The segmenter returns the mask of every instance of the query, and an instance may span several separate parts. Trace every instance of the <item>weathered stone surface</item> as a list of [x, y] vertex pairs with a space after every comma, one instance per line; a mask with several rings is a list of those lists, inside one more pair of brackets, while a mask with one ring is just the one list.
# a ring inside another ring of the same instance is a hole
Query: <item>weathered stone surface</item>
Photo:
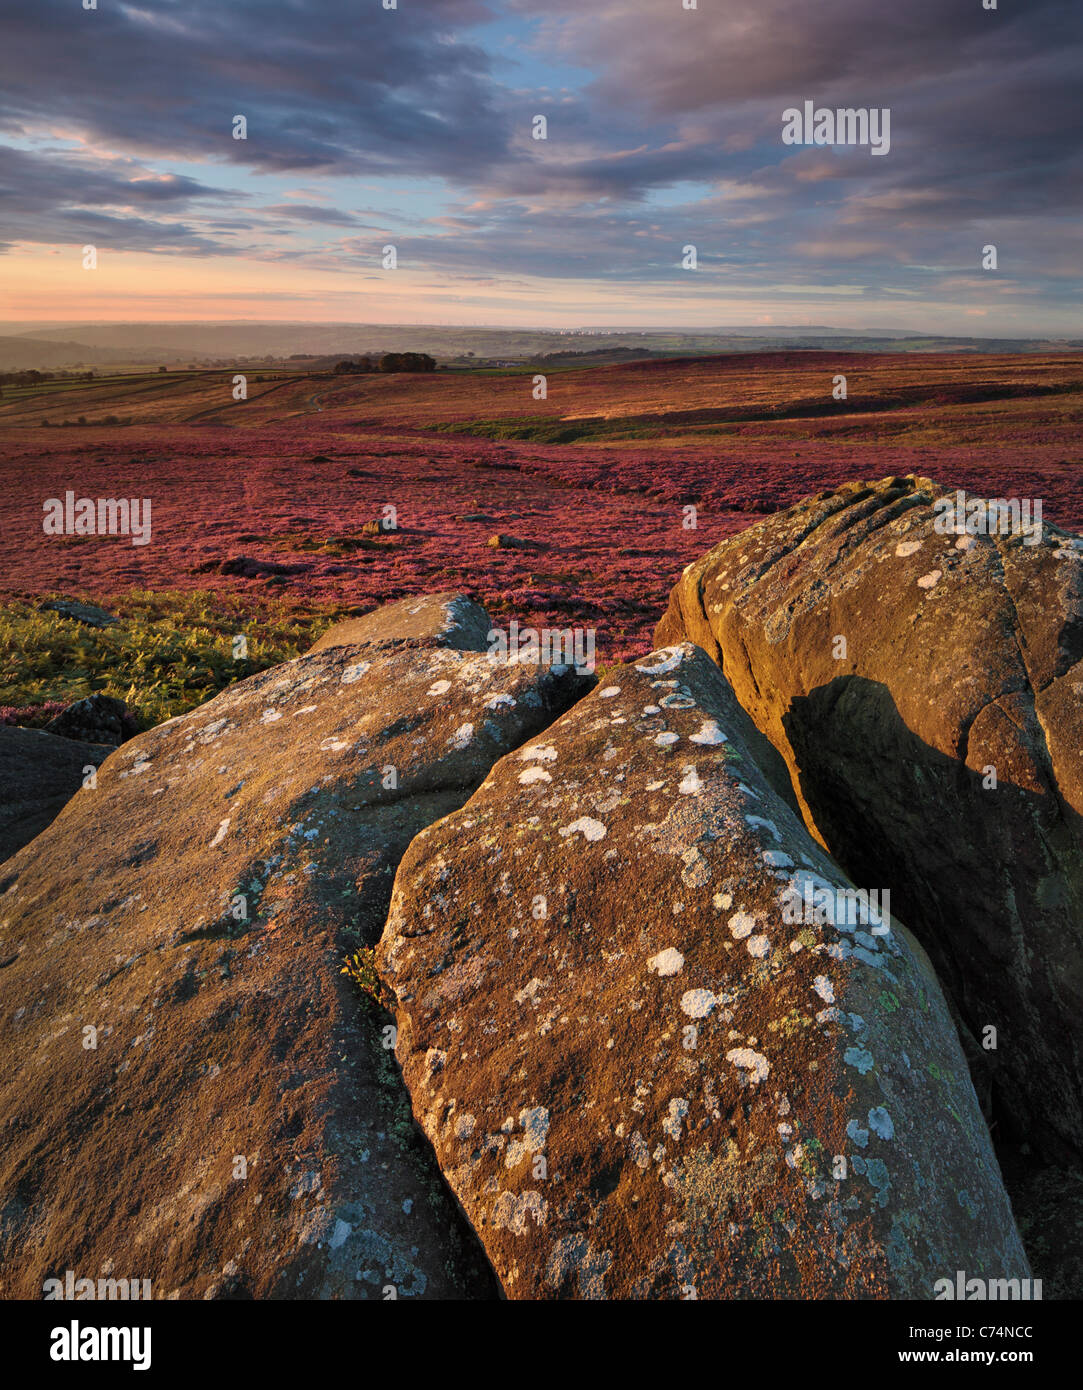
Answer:
[[787, 890], [847, 888], [845, 879], [759, 772], [744, 737], [749, 722], [708, 656], [687, 643], [608, 673], [601, 687], [519, 751], [501, 760], [465, 807], [420, 834], [400, 865], [377, 963], [397, 1001], [398, 1053], [416, 1114], [510, 1298], [933, 1297], [933, 1283], [962, 1269], [990, 1277], [1027, 1277], [1029, 1272], [948, 1007], [924, 952], [897, 921], [879, 936], [866, 924], [784, 922]]
[[467, 1297], [493, 1293], [492, 1278], [417, 1129], [382, 1029], [391, 1022], [340, 971], [347, 952], [374, 942], [383, 924], [396, 860], [421, 827], [462, 804], [494, 759], [546, 725], [583, 685], [572, 674], [491, 664], [486, 656], [436, 648], [396, 653], [336, 647], [263, 672], [115, 751], [98, 772], [98, 790], [81, 790], [57, 823], [5, 865], [0, 883], [0, 954], [16, 958], [0, 971], [0, 1259], [6, 1296], [40, 1297], [44, 1280], [67, 1270], [95, 1279], [107, 1263], [116, 1275], [153, 1279], [155, 1297], [375, 1297], [392, 1284], [400, 1296]]
[[41, 610], [56, 612], [61, 616], [93, 628], [105, 628], [115, 625], [120, 621], [118, 617], [96, 605], [70, 599], [59, 598], [46, 600], [39, 605]]
[[0, 862], [8, 858], [48, 826], [80, 787], [87, 767], [97, 768], [113, 749], [108, 746], [77, 743], [42, 730], [0, 725], [0, 783], [3, 787], [3, 799], [0, 803]]
[[46, 729], [51, 733], [74, 741], [106, 744], [117, 746], [135, 734], [137, 730], [135, 719], [122, 700], [101, 694], [95, 694], [76, 701], [49, 722]]
[[979, 1043], [997, 1029], [997, 1049], [986, 1053], [1001, 1130], [1027, 1139], [1049, 1159], [1078, 1163], [1083, 1128], [1083, 542], [1047, 524], [1039, 545], [1021, 535], [937, 534], [933, 502], [952, 493], [927, 479], [894, 478], [873, 484], [855, 484], [812, 498], [720, 544], [683, 573], [656, 636], [659, 642], [688, 638], [703, 645], [720, 664], [745, 709], [787, 759], [809, 825], [856, 881], [890, 887], [895, 907], [929, 950], [941, 979]]
[[496, 533], [489, 538], [488, 543], [489, 547], [496, 549], [539, 550], [543, 550], [547, 548], [543, 543], [524, 538], [520, 538], [504, 533]]
[[404, 599], [385, 605], [358, 619], [348, 619], [336, 624], [313, 645], [311, 653], [337, 646], [356, 645], [378, 648], [404, 648], [433, 645], [468, 651], [484, 651], [491, 623], [486, 611], [462, 594], [450, 592]]

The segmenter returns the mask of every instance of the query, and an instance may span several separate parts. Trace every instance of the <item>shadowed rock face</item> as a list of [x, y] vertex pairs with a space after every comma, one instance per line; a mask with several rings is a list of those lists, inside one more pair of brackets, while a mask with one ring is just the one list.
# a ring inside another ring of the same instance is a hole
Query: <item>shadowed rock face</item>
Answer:
[[1025, 544], [1023, 535], [938, 534], [933, 503], [948, 492], [927, 479], [895, 478], [874, 484], [856, 484], [810, 499], [722, 543], [683, 573], [656, 634], [658, 642], [689, 638], [704, 645], [721, 666], [745, 709], [787, 760], [807, 823], [858, 883], [891, 888], [893, 905], [921, 938], [974, 1036], [996, 1027], [997, 1049], [985, 1053], [1005, 1126], [1058, 1161], [1078, 1161], [1083, 1123], [1083, 556], [1080, 541], [1046, 524], [1040, 544]]
[[442, 593], [404, 599], [381, 607], [362, 617], [336, 623], [310, 648], [313, 653], [336, 646], [353, 645], [393, 648], [439, 645], [459, 650], [484, 651], [491, 623], [486, 611], [462, 594]]
[[431, 647], [401, 652], [337, 646], [246, 679], [191, 714], [170, 721], [116, 750], [99, 769], [97, 790], [80, 790], [58, 821], [0, 871], [0, 954], [15, 958], [0, 971], [0, 1256], [7, 1295], [40, 1298], [46, 1277], [149, 1277], [156, 1297], [379, 1297], [392, 1284], [400, 1297], [492, 1296], [492, 1278], [414, 1125], [380, 1014], [340, 971], [346, 952], [375, 941], [383, 924], [395, 865], [414, 834], [462, 803], [498, 757], [543, 728], [584, 686], [575, 677], [542, 668], [495, 666], [484, 655]]
[[602, 686], [531, 742], [499, 762], [466, 806], [419, 834], [400, 865], [377, 966], [396, 999], [399, 1058], [419, 1121], [510, 1298], [932, 1297], [934, 1282], [962, 1268], [989, 1277], [1027, 1277], [1028, 1269], [959, 1042], [937, 980], [920, 946], [890, 917], [883, 935], [833, 909], [828, 921], [786, 922], [797, 895], [850, 886], [762, 774], [751, 753], [748, 718], [705, 653], [687, 643], [609, 672]]
[[82, 784], [87, 768], [96, 768], [112, 751], [112, 747], [78, 742], [40, 730], [0, 725], [0, 783], [3, 787], [3, 801], [0, 807], [0, 863], [28, 843], [51, 823]]
[[95, 694], [76, 701], [49, 722], [46, 731], [72, 740], [117, 746], [136, 733], [136, 721], [121, 699], [99, 694]]

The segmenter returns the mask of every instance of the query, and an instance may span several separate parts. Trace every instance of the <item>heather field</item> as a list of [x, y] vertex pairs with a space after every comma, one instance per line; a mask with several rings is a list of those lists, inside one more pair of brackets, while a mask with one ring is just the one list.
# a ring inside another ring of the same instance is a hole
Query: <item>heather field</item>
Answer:
[[[717, 540], [802, 497], [848, 480], [918, 472], [984, 496], [1042, 498], [1046, 520], [1082, 529], [1083, 354], [863, 356], [833, 353], [773, 353], [550, 372], [547, 400], [532, 400], [533, 372], [404, 374], [338, 378], [267, 373], [249, 380], [250, 400], [232, 402], [232, 372], [139, 375], [7, 391], [0, 405], [5, 526], [0, 541], [4, 597], [18, 615], [44, 594], [79, 596], [105, 605], [160, 644], [162, 622], [182, 633], [198, 609], [209, 649], [242, 630], [256, 643], [273, 628], [267, 659], [300, 649], [336, 616], [409, 594], [445, 588], [466, 589], [503, 619], [595, 627], [602, 663], [644, 652], [679, 570]], [[103, 688], [139, 700], [140, 669], [130, 645], [103, 656], [104, 639], [86, 639], [75, 663], [37, 664], [32, 682], [20, 661], [4, 674], [0, 704], [23, 708]], [[151, 498], [152, 539], [138, 547], [129, 538], [43, 534], [43, 502], [70, 489], [78, 496]], [[234, 674], [228, 665], [152, 704], [158, 719], [203, 697]], [[394, 506], [398, 529], [383, 532], [372, 524]], [[831, 398], [836, 375], [847, 375], [848, 400]]]

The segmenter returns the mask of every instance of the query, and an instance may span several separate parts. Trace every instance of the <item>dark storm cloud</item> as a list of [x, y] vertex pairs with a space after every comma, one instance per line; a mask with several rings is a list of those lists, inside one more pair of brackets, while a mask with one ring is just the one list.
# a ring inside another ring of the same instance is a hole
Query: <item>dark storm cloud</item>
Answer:
[[234, 197], [227, 192], [186, 177], [155, 173], [136, 163], [119, 159], [89, 162], [66, 153], [34, 153], [0, 145], [0, 235], [12, 242], [22, 239], [51, 243], [97, 241], [126, 250], [163, 250], [205, 254], [228, 248], [185, 223], [159, 221], [160, 214], [175, 215], [200, 202]]
[[[232, 160], [261, 170], [415, 174], [471, 173], [500, 151], [501, 126], [487, 119], [490, 86], [485, 55], [467, 42], [454, 41], [455, 32], [488, 13], [479, 0], [410, 0], [398, 10], [386, 11], [374, 0], [308, 0], [305, 4], [244, 0], [149, 0], [143, 5], [104, 0], [97, 11], [84, 11], [72, 0], [35, 0], [34, 4], [8, 7], [0, 56], [0, 128], [15, 132], [43, 123], [55, 129], [75, 128], [108, 147], [179, 158]], [[232, 139], [232, 119], [239, 113], [248, 121], [247, 141]]]
[[979, 0], [764, 0], [747, 3], [703, 1], [694, 12], [656, 0], [547, 0], [543, 8], [533, 0], [509, 0], [510, 7], [525, 15], [546, 15], [546, 43], [568, 62], [581, 64], [597, 74], [593, 86], [599, 100], [620, 105], [636, 104], [660, 116], [683, 116], [768, 98], [786, 101], [814, 94], [827, 100], [847, 96], [856, 104], [874, 104], [885, 91], [986, 66], [990, 69], [1040, 60], [1058, 51], [1073, 29], [1078, 43], [1080, 26], [1073, 0], [1031, 0], [1022, 8], [1002, 0], [1002, 10], [984, 11]]

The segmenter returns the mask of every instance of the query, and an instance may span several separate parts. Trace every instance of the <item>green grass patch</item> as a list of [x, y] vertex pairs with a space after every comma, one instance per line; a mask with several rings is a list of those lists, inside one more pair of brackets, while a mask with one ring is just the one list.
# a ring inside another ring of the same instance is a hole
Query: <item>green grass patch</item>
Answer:
[[346, 958], [340, 973], [348, 976], [358, 987], [364, 997], [370, 1002], [384, 1009], [390, 1009], [392, 1001], [376, 970], [374, 948], [361, 948]]
[[496, 440], [524, 440], [539, 443], [563, 444], [600, 435], [609, 422], [592, 420], [570, 421], [549, 417], [510, 417], [502, 419], [457, 422], [442, 422], [428, 426], [433, 432], [462, 434]]
[[[330, 607], [301, 610], [282, 601], [234, 597], [203, 591], [133, 591], [103, 604], [121, 620], [109, 628], [92, 628], [19, 599], [0, 603], [0, 705], [25, 710], [56, 702], [68, 703], [98, 692], [124, 700], [142, 728], [148, 728], [196, 707], [240, 679], [304, 653], [340, 613]], [[235, 656], [235, 638], [245, 638], [244, 656]]]
[[610, 418], [588, 417], [572, 420], [550, 417], [508, 417], [501, 419], [435, 423], [422, 427], [434, 432], [460, 434], [495, 440], [520, 440], [542, 444], [568, 444], [586, 441], [624, 441], [653, 439], [662, 436], [668, 427], [659, 422], [642, 423], [619, 417]]

